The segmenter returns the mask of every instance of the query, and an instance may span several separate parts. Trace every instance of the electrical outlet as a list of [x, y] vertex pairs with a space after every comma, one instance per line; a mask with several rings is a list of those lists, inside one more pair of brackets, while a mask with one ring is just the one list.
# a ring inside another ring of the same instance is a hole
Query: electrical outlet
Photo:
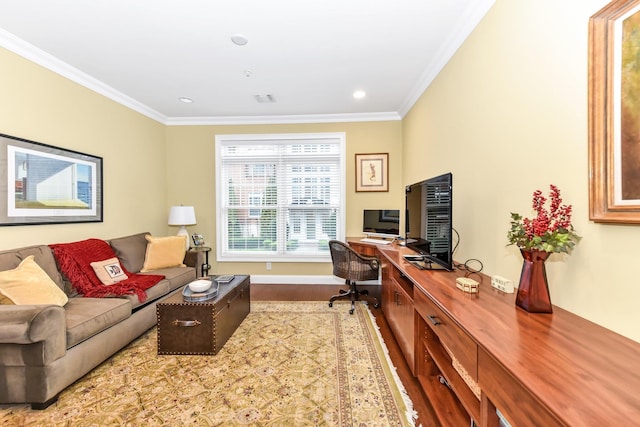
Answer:
[[514, 293], [514, 287], [512, 281], [508, 279], [497, 275], [493, 275], [491, 281], [491, 286], [503, 292], [508, 293]]
[[272, 263], [270, 262], [266, 262], [266, 270], [269, 271], [272, 269]]

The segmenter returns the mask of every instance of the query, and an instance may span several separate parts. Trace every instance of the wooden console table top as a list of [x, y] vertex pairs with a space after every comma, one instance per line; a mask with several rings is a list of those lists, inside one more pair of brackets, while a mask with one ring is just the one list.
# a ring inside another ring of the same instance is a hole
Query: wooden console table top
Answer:
[[402, 255], [414, 252], [396, 244], [377, 248], [378, 252], [414, 282], [414, 292], [422, 292], [433, 301], [477, 343], [480, 350], [489, 355], [525, 390], [556, 416], [560, 424], [580, 426], [629, 425], [640, 421], [640, 344], [556, 306], [552, 314], [531, 314], [515, 306], [515, 294], [506, 294], [492, 288], [489, 277], [483, 274], [469, 275], [480, 282], [480, 292], [476, 294], [462, 293], [455, 285], [455, 277], [466, 276], [463, 271], [446, 272], [420, 270], [403, 259]]

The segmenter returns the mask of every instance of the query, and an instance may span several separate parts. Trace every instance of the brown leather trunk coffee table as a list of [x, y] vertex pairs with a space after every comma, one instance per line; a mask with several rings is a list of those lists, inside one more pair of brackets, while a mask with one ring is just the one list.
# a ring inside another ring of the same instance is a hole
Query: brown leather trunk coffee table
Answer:
[[250, 275], [236, 275], [230, 283], [219, 285], [218, 296], [214, 299], [202, 302], [185, 302], [181, 290], [161, 301], [156, 305], [157, 320], [158, 355], [214, 355], [218, 353], [250, 311]]

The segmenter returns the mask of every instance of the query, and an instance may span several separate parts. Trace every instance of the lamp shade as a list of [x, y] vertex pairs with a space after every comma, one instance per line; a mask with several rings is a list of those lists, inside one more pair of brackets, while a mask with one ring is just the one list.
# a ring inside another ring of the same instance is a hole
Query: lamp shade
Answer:
[[170, 209], [168, 224], [177, 226], [192, 225], [196, 224], [196, 220], [195, 211], [193, 206], [181, 206], [172, 206]]

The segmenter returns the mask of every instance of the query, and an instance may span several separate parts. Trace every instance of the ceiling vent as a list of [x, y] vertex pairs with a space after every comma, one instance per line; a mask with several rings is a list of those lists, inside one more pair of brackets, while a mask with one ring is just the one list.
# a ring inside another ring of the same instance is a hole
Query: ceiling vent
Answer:
[[268, 94], [264, 95], [254, 95], [254, 97], [258, 103], [275, 103], [276, 101], [275, 97], [271, 94]]

